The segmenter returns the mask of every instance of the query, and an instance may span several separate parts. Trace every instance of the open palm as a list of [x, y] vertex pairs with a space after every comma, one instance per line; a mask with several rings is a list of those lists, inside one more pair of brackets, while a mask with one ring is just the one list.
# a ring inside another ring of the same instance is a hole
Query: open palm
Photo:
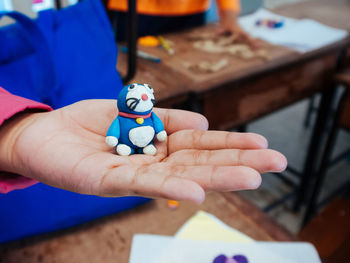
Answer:
[[80, 193], [104, 196], [114, 196], [137, 195], [153, 197], [160, 197], [179, 200], [189, 200], [199, 203], [203, 201], [206, 191], [230, 191], [246, 189], [253, 189], [259, 186], [261, 181], [260, 173], [271, 171], [280, 171], [286, 168], [286, 160], [283, 155], [275, 151], [267, 149], [267, 142], [263, 137], [255, 134], [234, 133], [219, 131], [206, 131], [208, 125], [206, 119], [199, 114], [177, 110], [153, 109], [162, 121], [169, 136], [166, 142], [156, 142], [157, 152], [155, 156], [140, 155], [124, 156], [117, 156], [105, 142], [105, 136], [109, 126], [117, 114], [116, 100], [85, 100], [52, 112], [32, 114], [27, 117], [25, 128], [20, 132], [13, 147], [11, 154], [12, 171], [53, 186]]

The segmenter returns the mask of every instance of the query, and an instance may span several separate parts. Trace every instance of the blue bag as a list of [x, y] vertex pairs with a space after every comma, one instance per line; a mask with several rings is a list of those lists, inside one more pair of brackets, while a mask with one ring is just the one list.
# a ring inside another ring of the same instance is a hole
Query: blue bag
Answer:
[[0, 12], [0, 19], [6, 15], [18, 21], [16, 24], [4, 28], [0, 28], [0, 85], [15, 94], [37, 101], [45, 101], [45, 97], [48, 97], [50, 93], [49, 87], [55, 88], [56, 82], [54, 64], [48, 44], [43, 34], [38, 26], [26, 16], [16, 12]]
[[[100, 98], [106, 98], [115, 99], [123, 86], [120, 77], [116, 70], [117, 50], [112, 30], [101, 0], [86, 0], [76, 5], [56, 11], [52, 9], [40, 12], [37, 20], [34, 21], [17, 12], [10, 12], [5, 14], [15, 19], [18, 23], [0, 29], [0, 85], [14, 94], [47, 103], [55, 109], [83, 99]], [[4, 13], [0, 13], [1, 17]]]
[[[86, 0], [74, 6], [59, 11], [47, 10], [40, 13], [37, 20], [32, 20], [18, 12], [0, 13], [0, 18], [5, 15], [12, 17], [17, 23], [0, 29], [0, 85], [14, 94], [46, 103], [56, 108], [84, 99], [99, 98], [106, 98], [115, 99], [123, 85], [116, 70], [117, 49], [109, 22], [100, 0]], [[0, 194], [0, 207], [2, 212], [0, 218], [0, 243], [6, 242], [32, 235], [69, 227], [103, 216], [125, 210], [148, 201], [150, 199], [136, 197], [110, 198], [82, 195], [55, 188], [40, 183], [26, 189], [13, 191], [7, 194]]]

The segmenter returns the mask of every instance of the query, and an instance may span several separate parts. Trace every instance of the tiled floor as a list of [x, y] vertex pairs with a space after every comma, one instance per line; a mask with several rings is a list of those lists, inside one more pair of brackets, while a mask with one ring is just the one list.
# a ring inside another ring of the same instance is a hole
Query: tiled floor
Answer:
[[[265, 136], [269, 141], [270, 147], [283, 153], [287, 158], [290, 165], [300, 171], [303, 167], [306, 151], [310, 137], [311, 128], [305, 130], [303, 123], [308, 103], [307, 99], [280, 111], [258, 120], [252, 123], [247, 127], [249, 131], [259, 133]], [[290, 187], [286, 185], [274, 175], [270, 174], [264, 174], [262, 186], [257, 191], [248, 191], [240, 192], [243, 196], [254, 203], [261, 208], [291, 191]], [[337, 188], [344, 182], [350, 179], [350, 162], [345, 159], [328, 171], [325, 186], [321, 196]], [[290, 204], [286, 204], [275, 209], [268, 213], [271, 217], [292, 232], [296, 234], [299, 230], [302, 212], [297, 213], [293, 213], [290, 208]], [[350, 149], [350, 134], [342, 130], [338, 137], [335, 151], [335, 155], [347, 149]]]

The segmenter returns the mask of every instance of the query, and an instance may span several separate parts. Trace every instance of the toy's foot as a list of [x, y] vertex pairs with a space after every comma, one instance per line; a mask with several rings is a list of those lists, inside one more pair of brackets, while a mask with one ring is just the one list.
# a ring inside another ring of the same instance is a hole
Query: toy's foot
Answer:
[[119, 144], [118, 146], [117, 144], [116, 150], [119, 155], [123, 156], [127, 156], [131, 154], [131, 148], [128, 146], [124, 144]]
[[152, 155], [152, 156], [156, 154], [157, 151], [154, 145], [152, 144], [149, 145], [143, 148], [143, 153], [147, 155]]

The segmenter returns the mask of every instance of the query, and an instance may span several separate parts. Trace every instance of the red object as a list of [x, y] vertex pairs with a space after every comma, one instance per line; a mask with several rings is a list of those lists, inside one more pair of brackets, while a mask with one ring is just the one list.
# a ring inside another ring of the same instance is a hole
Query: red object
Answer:
[[[18, 113], [22, 112], [28, 109], [35, 109], [45, 111], [50, 111], [53, 109], [49, 106], [38, 102], [33, 101], [17, 96], [11, 94], [1, 87], [0, 88], [0, 126], [6, 121]], [[26, 177], [20, 176], [9, 175], [5, 173], [0, 173], [0, 193], [6, 193], [16, 189], [22, 189], [37, 183], [37, 181]]]
[[149, 113], [145, 115], [132, 114], [123, 112], [119, 112], [118, 115], [124, 117], [137, 119], [135, 118], [141, 118], [145, 119], [150, 117], [152, 112]]
[[148, 98], [147, 94], [142, 94], [141, 99], [144, 101], [146, 101]]

